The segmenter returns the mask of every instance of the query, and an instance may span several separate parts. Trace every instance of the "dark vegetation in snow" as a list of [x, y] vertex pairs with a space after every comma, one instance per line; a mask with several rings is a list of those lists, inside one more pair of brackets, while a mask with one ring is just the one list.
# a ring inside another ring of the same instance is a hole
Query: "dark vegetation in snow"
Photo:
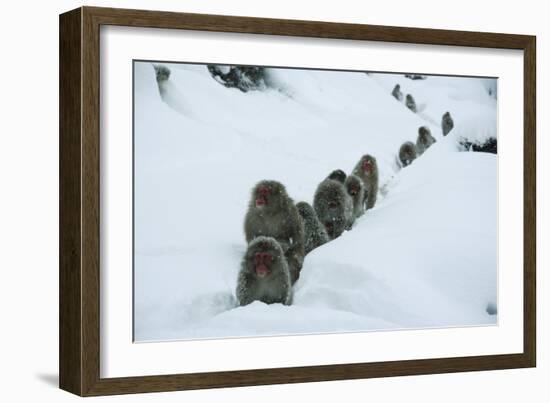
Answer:
[[264, 67], [232, 66], [226, 66], [208, 65], [207, 67], [209, 72], [214, 79], [226, 87], [231, 88], [236, 88], [243, 92], [247, 92], [253, 90], [262, 90], [266, 88], [266, 70]]
[[497, 154], [497, 138], [492, 137], [481, 143], [477, 142], [473, 142], [463, 138], [459, 142], [459, 143], [464, 151], [486, 152], [489, 153]]
[[405, 77], [410, 79], [413, 80], [424, 80], [428, 77], [423, 75], [417, 74], [405, 74]]

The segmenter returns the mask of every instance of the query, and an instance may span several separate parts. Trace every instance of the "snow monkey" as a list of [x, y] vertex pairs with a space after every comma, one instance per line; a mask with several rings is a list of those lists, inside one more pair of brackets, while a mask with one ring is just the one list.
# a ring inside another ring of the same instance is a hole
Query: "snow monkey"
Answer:
[[327, 178], [328, 179], [336, 180], [337, 181], [343, 184], [345, 182], [347, 174], [346, 176], [346, 174], [343, 170], [339, 169], [332, 171]]
[[409, 108], [412, 112], [416, 113], [417, 112], [417, 108], [416, 103], [412, 95], [411, 94], [407, 94], [405, 103], [408, 109]]
[[368, 154], [362, 156], [352, 173], [362, 179], [364, 186], [364, 202], [366, 205], [366, 210], [371, 209], [376, 203], [378, 191], [378, 181], [379, 173], [376, 158]]
[[345, 184], [346, 190], [348, 194], [351, 198], [353, 203], [353, 217], [351, 224], [364, 213], [364, 186], [362, 180], [357, 176], [351, 173], [346, 179]]
[[452, 130], [454, 126], [454, 122], [450, 114], [448, 111], [443, 114], [442, 119], [442, 123], [441, 123], [443, 135], [445, 136]]
[[292, 302], [292, 287], [289, 269], [284, 253], [279, 243], [272, 237], [259, 236], [250, 242], [242, 261], [237, 283], [236, 294], [237, 299], [240, 306], [247, 305], [256, 300], [269, 304], [274, 303], [281, 303], [289, 306]]
[[252, 191], [251, 197], [244, 224], [244, 228], [246, 239], [249, 243], [258, 236], [269, 236], [275, 238], [281, 246], [285, 254], [293, 283], [297, 280], [303, 264], [304, 252], [304, 228], [302, 220], [292, 199], [288, 196], [285, 186], [278, 181], [264, 180], [256, 184]]
[[340, 236], [344, 230], [349, 228], [349, 224], [352, 218], [353, 212], [352, 200], [348, 195], [343, 184], [335, 180], [329, 179], [324, 179], [318, 186], [314, 196], [314, 202], [313, 206], [321, 223], [323, 224], [330, 238], [334, 239]]
[[405, 167], [409, 165], [416, 159], [417, 155], [416, 148], [415, 144], [409, 141], [403, 143], [400, 148], [399, 151], [399, 159], [402, 165], [402, 167]]
[[329, 241], [329, 237], [325, 228], [319, 220], [315, 211], [311, 205], [306, 202], [300, 202], [296, 204], [299, 213], [303, 220], [304, 225], [305, 247], [305, 254], [307, 254], [314, 249], [328, 242]]
[[421, 126], [418, 130], [418, 135], [416, 145], [418, 156], [422, 155], [432, 144], [436, 142], [436, 140], [431, 134], [430, 129], [426, 126]]
[[393, 97], [399, 101], [402, 101], [403, 99], [403, 95], [401, 91], [400, 90], [400, 85], [398, 84], [397, 83], [391, 93]]
[[156, 74], [156, 79], [158, 83], [160, 83], [168, 80], [170, 76], [171, 72], [166, 66], [162, 65], [154, 65], [154, 67]]

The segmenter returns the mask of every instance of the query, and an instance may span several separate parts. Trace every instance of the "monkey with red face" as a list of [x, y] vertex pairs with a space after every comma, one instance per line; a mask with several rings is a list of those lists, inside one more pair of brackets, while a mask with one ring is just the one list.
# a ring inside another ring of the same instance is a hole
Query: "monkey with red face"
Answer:
[[364, 185], [361, 179], [357, 176], [351, 173], [346, 179], [344, 184], [347, 192], [353, 202], [353, 214], [352, 219], [350, 223], [350, 227], [356, 219], [363, 215], [364, 211]]
[[352, 173], [357, 176], [363, 181], [364, 187], [364, 203], [366, 207], [366, 210], [371, 209], [376, 204], [378, 189], [378, 181], [379, 173], [376, 158], [368, 154], [365, 154], [356, 165]]
[[271, 237], [259, 236], [250, 243], [241, 264], [236, 291], [236, 296], [240, 306], [247, 305], [256, 300], [267, 304], [278, 303], [289, 305], [292, 303], [292, 287], [289, 269], [283, 250], [277, 241]]
[[245, 218], [244, 229], [246, 239], [249, 243], [258, 236], [266, 236], [274, 238], [281, 246], [286, 258], [289, 267], [292, 283], [298, 279], [305, 254], [304, 225], [293, 200], [289, 197], [283, 184], [276, 181], [265, 180], [256, 184], [252, 191], [249, 207]]

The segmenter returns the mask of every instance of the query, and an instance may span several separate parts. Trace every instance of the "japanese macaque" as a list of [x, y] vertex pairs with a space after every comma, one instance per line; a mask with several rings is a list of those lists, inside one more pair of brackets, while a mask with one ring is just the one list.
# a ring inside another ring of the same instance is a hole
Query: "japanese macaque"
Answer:
[[416, 143], [416, 149], [418, 156], [422, 155], [430, 146], [436, 142], [436, 139], [432, 135], [430, 129], [426, 126], [421, 126], [418, 130], [418, 135]]
[[403, 168], [409, 165], [416, 159], [417, 155], [416, 148], [415, 144], [409, 141], [403, 143], [400, 148], [399, 151], [399, 159]]
[[445, 136], [452, 130], [454, 126], [454, 122], [450, 114], [448, 111], [443, 114], [441, 123], [443, 135]]
[[366, 205], [366, 210], [371, 209], [375, 204], [377, 199], [379, 174], [376, 158], [368, 154], [367, 154], [362, 157], [353, 170], [353, 174], [359, 177], [363, 181], [364, 187], [364, 202]]
[[171, 73], [170, 69], [163, 65], [154, 65], [154, 67], [156, 75], [156, 79], [158, 83], [160, 83], [168, 80], [170, 76]]
[[341, 183], [343, 184], [345, 181], [347, 176], [345, 172], [342, 170], [338, 169], [331, 172], [327, 178], [327, 179], [331, 179], [336, 180]]
[[391, 93], [393, 97], [399, 101], [402, 101], [403, 99], [403, 94], [400, 90], [400, 85], [398, 84], [397, 83]]
[[278, 303], [289, 305], [292, 303], [292, 289], [291, 278], [288, 265], [283, 250], [278, 242], [272, 237], [259, 236], [250, 242], [241, 264], [241, 268], [238, 277], [236, 292], [237, 302], [242, 306], [247, 305], [256, 300], [267, 304]]
[[345, 187], [348, 194], [351, 198], [353, 203], [353, 219], [349, 226], [358, 218], [363, 215], [365, 206], [364, 203], [364, 185], [361, 179], [357, 176], [351, 173], [346, 179], [345, 183]]
[[300, 202], [296, 204], [299, 213], [303, 220], [304, 226], [305, 248], [305, 253], [306, 255], [311, 251], [329, 241], [329, 237], [325, 228], [318, 218], [316, 213], [312, 206], [306, 202]]
[[412, 95], [407, 93], [405, 103], [408, 109], [409, 108], [412, 112], [416, 113], [417, 112], [417, 108], [416, 103]]
[[338, 181], [330, 179], [326, 179], [319, 184], [315, 193], [313, 206], [318, 218], [325, 228], [330, 238], [334, 239], [340, 236], [344, 230], [349, 228], [349, 224], [352, 218], [353, 212], [352, 200], [348, 195], [343, 184]]
[[260, 182], [253, 188], [248, 210], [245, 218], [244, 227], [246, 239], [249, 243], [255, 238], [261, 236], [267, 236], [275, 238], [282, 248], [287, 260], [291, 276], [292, 284], [298, 279], [305, 255], [304, 244], [304, 229], [303, 222], [293, 201], [288, 195], [283, 184], [276, 181], [265, 180]]

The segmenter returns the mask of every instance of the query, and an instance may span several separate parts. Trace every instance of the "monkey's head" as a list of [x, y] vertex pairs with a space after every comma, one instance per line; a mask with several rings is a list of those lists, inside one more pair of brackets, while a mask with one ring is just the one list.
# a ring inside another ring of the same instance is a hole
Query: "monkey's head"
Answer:
[[259, 279], [264, 279], [268, 278], [276, 272], [280, 266], [281, 262], [284, 261], [284, 254], [280, 245], [274, 238], [270, 237], [261, 236], [256, 238], [250, 243], [245, 257], [246, 261], [246, 266], [251, 273], [253, 275]]
[[298, 212], [303, 219], [307, 219], [315, 215], [315, 212], [313, 208], [309, 203], [302, 201], [296, 204], [296, 205]]
[[427, 138], [431, 136], [431, 132], [429, 128], [426, 126], [422, 126], [418, 129], [419, 137], [423, 140], [427, 140]]
[[331, 174], [326, 178], [329, 179], [336, 180], [342, 183], [344, 183], [346, 179], [347, 175], [346, 174], [343, 170], [339, 169], [332, 171]]
[[413, 98], [411, 94], [407, 94], [406, 96], [406, 100], [409, 101], [413, 101]]
[[155, 68], [157, 82], [162, 82], [168, 80], [170, 76], [171, 72], [166, 66], [160, 65], [154, 65], [154, 70]]
[[443, 119], [447, 120], [451, 119], [451, 116], [449, 111], [448, 111], [444, 113], [443, 118]]
[[356, 176], [354, 175], [350, 175], [346, 180], [345, 184], [348, 194], [354, 198], [361, 193], [363, 189], [363, 185], [361, 180]]
[[361, 159], [361, 168], [364, 173], [364, 174], [369, 175], [373, 174], [377, 168], [376, 158], [372, 156], [367, 154], [368, 155], [364, 155]]
[[400, 84], [396, 84], [395, 89], [399, 90], [400, 88]]
[[288, 199], [285, 186], [279, 182], [270, 180], [265, 180], [257, 183], [252, 192], [251, 203], [253, 207], [269, 211], [278, 209], [284, 205]]

